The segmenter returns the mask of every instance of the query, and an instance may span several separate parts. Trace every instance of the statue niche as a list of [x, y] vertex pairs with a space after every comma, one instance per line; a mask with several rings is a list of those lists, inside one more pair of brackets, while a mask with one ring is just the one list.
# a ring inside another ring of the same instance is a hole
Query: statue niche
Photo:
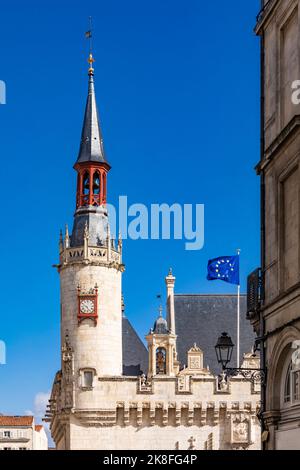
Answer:
[[158, 348], [156, 352], [156, 373], [159, 374], [166, 374], [166, 352], [165, 348]]

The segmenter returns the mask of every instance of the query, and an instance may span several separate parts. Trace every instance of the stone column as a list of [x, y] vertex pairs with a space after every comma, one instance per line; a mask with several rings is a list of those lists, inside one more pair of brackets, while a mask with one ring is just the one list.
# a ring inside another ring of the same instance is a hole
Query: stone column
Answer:
[[168, 324], [170, 331], [170, 333], [175, 335], [176, 333], [175, 320], [175, 316], [174, 295], [174, 290], [175, 282], [176, 278], [174, 277], [172, 273], [172, 269], [171, 268], [168, 275], [165, 279], [166, 284], [167, 288], [167, 302], [168, 320]]

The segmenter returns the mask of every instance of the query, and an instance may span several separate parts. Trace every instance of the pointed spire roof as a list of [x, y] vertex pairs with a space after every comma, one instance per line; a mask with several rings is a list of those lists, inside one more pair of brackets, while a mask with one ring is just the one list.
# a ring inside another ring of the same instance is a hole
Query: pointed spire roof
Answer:
[[78, 158], [76, 163], [83, 163], [87, 162], [104, 163], [108, 164], [105, 158], [105, 154], [104, 150], [99, 118], [96, 101], [94, 83], [94, 68], [92, 67], [94, 60], [92, 54], [90, 54], [88, 61], [90, 65], [89, 71], [88, 94], [82, 131], [80, 148]]

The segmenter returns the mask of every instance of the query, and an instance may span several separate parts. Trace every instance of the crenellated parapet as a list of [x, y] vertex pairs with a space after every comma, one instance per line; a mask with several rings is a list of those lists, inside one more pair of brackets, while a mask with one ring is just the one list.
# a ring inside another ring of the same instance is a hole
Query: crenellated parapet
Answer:
[[64, 239], [61, 232], [59, 246], [59, 257], [60, 263], [56, 266], [59, 272], [63, 269], [70, 265], [77, 264], [90, 264], [96, 266], [103, 266], [116, 269], [124, 273], [125, 267], [122, 261], [122, 240], [120, 236], [116, 244], [114, 239], [107, 236], [105, 242], [100, 246], [95, 246], [89, 242], [89, 236], [87, 226], [84, 233], [83, 245], [74, 247], [70, 246], [70, 239], [67, 227]]

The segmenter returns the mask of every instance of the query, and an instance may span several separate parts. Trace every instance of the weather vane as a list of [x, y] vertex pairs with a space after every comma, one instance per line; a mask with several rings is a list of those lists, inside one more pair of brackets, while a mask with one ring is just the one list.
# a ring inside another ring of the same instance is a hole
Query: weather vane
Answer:
[[163, 309], [161, 302], [161, 298], [162, 298], [161, 294], [157, 294], [157, 299], [159, 299], [160, 303], [159, 308], [158, 306], [159, 316], [162, 317]]
[[90, 30], [86, 31], [85, 36], [89, 41], [89, 55], [88, 62], [90, 66], [89, 69], [89, 74], [92, 75], [94, 71], [93, 64], [95, 61], [94, 57], [93, 59], [92, 48], [93, 44], [92, 43], [92, 38], [93, 40], [92, 33], [92, 18], [90, 15], [89, 20], [89, 29]]

